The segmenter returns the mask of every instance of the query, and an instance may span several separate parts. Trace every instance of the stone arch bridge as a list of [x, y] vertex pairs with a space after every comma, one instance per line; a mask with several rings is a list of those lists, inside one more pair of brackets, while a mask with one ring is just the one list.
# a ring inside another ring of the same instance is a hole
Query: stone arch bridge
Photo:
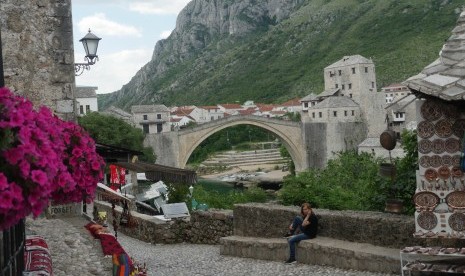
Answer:
[[[341, 125], [329, 126], [325, 123], [315, 123], [295, 122], [268, 118], [250, 115], [238, 115], [224, 118], [199, 125], [195, 127], [176, 131], [147, 135], [144, 144], [152, 147], [157, 155], [157, 164], [176, 167], [180, 168], [184, 168], [190, 156], [197, 146], [211, 135], [223, 129], [234, 126], [244, 124], [253, 125], [267, 130], [276, 135], [287, 149], [290, 154], [296, 169], [299, 172], [311, 167], [323, 167], [326, 163], [328, 152], [336, 152], [344, 149], [348, 146], [346, 138], [332, 135], [328, 132], [341, 134]], [[342, 130], [346, 130], [348, 134], [357, 129], [352, 125], [347, 126], [342, 126]], [[355, 146], [363, 140], [355, 142]], [[333, 146], [327, 147], [328, 142]]]

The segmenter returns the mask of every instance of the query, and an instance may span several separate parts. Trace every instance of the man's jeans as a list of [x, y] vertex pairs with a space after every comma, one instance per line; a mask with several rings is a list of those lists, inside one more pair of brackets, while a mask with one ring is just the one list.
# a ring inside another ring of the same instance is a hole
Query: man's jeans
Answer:
[[291, 259], [295, 259], [295, 249], [296, 243], [302, 240], [305, 240], [310, 238], [305, 234], [303, 232], [302, 226], [303, 220], [300, 216], [296, 216], [292, 222], [292, 226], [293, 230], [292, 229], [291, 234], [295, 234], [296, 229], [300, 229], [301, 233], [296, 235], [291, 236], [288, 241], [290, 250], [290, 257]]

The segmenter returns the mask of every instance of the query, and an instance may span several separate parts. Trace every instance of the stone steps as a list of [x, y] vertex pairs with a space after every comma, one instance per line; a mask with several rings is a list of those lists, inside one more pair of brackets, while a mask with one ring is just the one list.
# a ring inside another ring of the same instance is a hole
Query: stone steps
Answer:
[[[314, 239], [302, 241], [296, 246], [296, 258], [299, 263], [321, 265], [327, 265], [344, 269], [352, 269], [356, 270], [399, 274], [400, 270], [400, 253], [399, 249], [395, 249], [377, 246], [366, 243], [358, 243], [346, 241], [325, 237], [318, 237]], [[228, 236], [220, 239], [220, 254], [225, 255], [273, 261], [285, 261], [288, 257], [288, 247], [287, 240], [283, 238], [267, 238], [236, 236]]]
[[265, 150], [248, 151], [240, 152], [225, 152], [217, 154], [203, 162], [202, 164], [206, 166], [225, 165], [231, 166], [240, 165], [246, 165], [269, 164], [286, 164], [287, 160], [281, 157], [280, 153], [278, 149], [269, 149]]

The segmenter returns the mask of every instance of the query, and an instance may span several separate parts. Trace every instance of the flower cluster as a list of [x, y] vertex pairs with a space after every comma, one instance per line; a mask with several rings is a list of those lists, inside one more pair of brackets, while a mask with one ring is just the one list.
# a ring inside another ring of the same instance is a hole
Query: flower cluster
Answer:
[[83, 129], [74, 123], [64, 121], [53, 115], [51, 111], [45, 107], [35, 110], [32, 103], [23, 97], [17, 96], [5, 88], [0, 88], [0, 231], [13, 225], [31, 213], [36, 217], [47, 207], [50, 200], [58, 204], [62, 204], [92, 199], [98, 181], [103, 178], [104, 160], [95, 152], [95, 143]]

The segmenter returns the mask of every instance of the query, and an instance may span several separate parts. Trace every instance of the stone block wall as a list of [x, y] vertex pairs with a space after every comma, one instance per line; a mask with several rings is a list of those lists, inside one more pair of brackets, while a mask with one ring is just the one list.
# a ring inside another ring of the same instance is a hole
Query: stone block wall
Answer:
[[[379, 246], [395, 248], [401, 248], [414, 245], [431, 246], [442, 246], [446, 247], [459, 246], [463, 246], [464, 241], [460, 240], [444, 239], [422, 239], [414, 238], [415, 226], [414, 217], [409, 215], [402, 215], [377, 212], [341, 211], [319, 209], [313, 209], [319, 218], [319, 236], [327, 237], [354, 242], [367, 243]], [[246, 204], [236, 204], [234, 210], [234, 235], [239, 236], [245, 236], [275, 238], [280, 237], [287, 231], [287, 228], [294, 217], [300, 213], [300, 208], [295, 206], [294, 207], [259, 203], [250, 203]]]
[[[213, 210], [211, 211], [195, 211], [191, 212], [190, 219], [178, 219], [166, 222], [157, 220], [150, 216], [133, 212], [130, 213], [137, 222], [137, 226], [133, 228], [124, 227], [120, 226], [118, 231], [137, 239], [152, 243], [168, 243], [166, 244], [186, 242], [197, 244], [219, 244], [219, 238], [232, 235], [233, 223], [232, 210]], [[105, 202], [93, 202], [99, 211], [106, 211], [108, 217], [107, 221], [110, 226], [113, 220], [111, 205]], [[122, 208], [118, 206], [115, 208], [118, 218], [121, 214]]]
[[[121, 227], [117, 230], [129, 236], [151, 243], [179, 243], [183, 242], [199, 244], [219, 244], [222, 237], [235, 236], [266, 238], [280, 238], [286, 232], [287, 228], [294, 217], [299, 214], [301, 208], [294, 206], [284, 206], [275, 204], [250, 203], [246, 204], [235, 204], [234, 211], [228, 210], [194, 211], [189, 220], [175, 220], [167, 222], [156, 220], [151, 216], [130, 212], [137, 221], [137, 226], [133, 228]], [[339, 211], [319, 209], [314, 209], [319, 219], [319, 236], [392, 248], [401, 248], [415, 245], [453, 247], [465, 246], [464, 241], [458, 240], [433, 239], [425, 240], [412, 237], [415, 230], [414, 216], [400, 215], [377, 212]], [[106, 211], [108, 215], [108, 224], [112, 224], [111, 205], [105, 202], [94, 202], [100, 211]], [[117, 206], [116, 210], [119, 217], [122, 209]]]
[[75, 88], [74, 57], [71, 6], [71, 0], [40, 0], [32, 1], [10, 0], [0, 0], [0, 19], [5, 85], [17, 93], [30, 99], [35, 106], [44, 105], [55, 111], [57, 115], [66, 120], [75, 120], [74, 92]]

